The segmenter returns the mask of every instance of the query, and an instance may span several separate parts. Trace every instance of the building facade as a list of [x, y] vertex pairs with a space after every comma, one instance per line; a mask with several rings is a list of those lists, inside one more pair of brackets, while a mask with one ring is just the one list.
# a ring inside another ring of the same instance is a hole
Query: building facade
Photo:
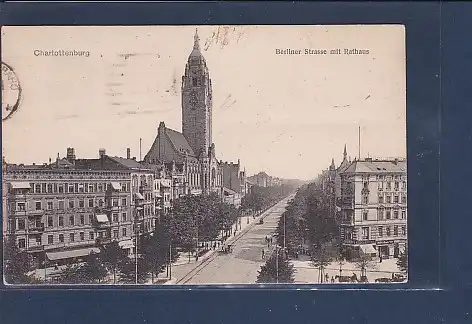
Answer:
[[132, 249], [132, 238], [136, 234], [154, 231], [156, 215], [152, 193], [153, 172], [140, 167], [136, 161], [127, 159], [108, 157], [101, 150], [99, 159], [76, 159], [74, 150], [69, 147], [66, 159], [57, 159], [55, 163], [40, 165], [14, 165], [8, 164], [4, 166], [5, 206], [4, 222], [6, 223], [6, 237], [13, 237], [19, 248], [31, 253], [36, 261], [40, 264], [44, 261], [62, 262], [74, 258], [79, 258], [97, 250], [98, 246], [117, 240], [123, 248]]
[[380, 160], [366, 159], [354, 161], [340, 174], [341, 180], [341, 214], [340, 231], [344, 246], [351, 254], [361, 252], [385, 258], [392, 257], [398, 257], [399, 253], [405, 250], [407, 242], [407, 165], [406, 160]]

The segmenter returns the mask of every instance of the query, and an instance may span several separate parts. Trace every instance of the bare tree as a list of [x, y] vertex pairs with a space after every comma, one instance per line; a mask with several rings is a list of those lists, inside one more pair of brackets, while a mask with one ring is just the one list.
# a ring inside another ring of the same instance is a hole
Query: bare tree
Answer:
[[368, 269], [377, 269], [377, 265], [373, 260], [371, 256], [367, 254], [361, 253], [359, 257], [355, 262], [355, 266], [361, 271], [361, 281], [362, 279], [367, 277], [366, 274]]

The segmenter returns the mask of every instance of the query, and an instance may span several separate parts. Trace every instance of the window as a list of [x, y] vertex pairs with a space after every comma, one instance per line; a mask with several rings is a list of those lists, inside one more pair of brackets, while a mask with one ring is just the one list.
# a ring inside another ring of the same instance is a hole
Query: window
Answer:
[[386, 184], [386, 188], [387, 190], [391, 190], [391, 183], [389, 180]]
[[64, 201], [59, 201], [58, 205], [58, 209], [60, 210], [64, 210]]
[[53, 227], [53, 220], [52, 216], [48, 216], [47, 221], [48, 227]]
[[103, 201], [101, 198], [99, 201], [99, 207], [103, 207], [104, 202]]
[[41, 185], [40, 184], [36, 184], [35, 187], [35, 193], [41, 193]]
[[21, 202], [17, 203], [17, 209], [15, 210], [20, 211], [25, 211], [26, 207], [25, 209], [25, 204], [24, 202]]
[[122, 235], [123, 237], [127, 236], [127, 229], [126, 228], [122, 228]]
[[74, 191], [74, 184], [69, 184], [68, 188], [69, 188], [68, 192], [71, 193], [75, 192]]
[[70, 216], [69, 217], [69, 225], [72, 226], [74, 225], [74, 216], [72, 215]]
[[197, 86], [198, 82], [197, 84], [197, 79], [198, 78], [194, 77], [193, 76], [192, 81], [193, 86]]
[[91, 193], [93, 193], [94, 189], [93, 191], [94, 187], [93, 184], [89, 184], [88, 187], [88, 191]]
[[406, 190], [406, 181], [403, 181], [402, 184], [402, 190]]
[[379, 203], [383, 203], [384, 202], [384, 198], [383, 195], [379, 195], [378, 199]]
[[79, 200], [79, 208], [84, 208], [84, 200]]
[[103, 190], [102, 184], [98, 184], [97, 189], [98, 192], [102, 192]]
[[406, 200], [407, 198], [406, 194], [403, 194], [402, 197], [402, 203], [405, 204], [406, 204]]
[[113, 232], [113, 236], [114, 238], [118, 238], [118, 230], [114, 230]]
[[58, 192], [60, 193], [64, 193], [64, 186], [61, 184], [59, 184], [58, 187]]
[[83, 225], [85, 224], [85, 216], [84, 215], [80, 215], [80, 224]]
[[368, 211], [363, 211], [363, 220], [366, 221], [368, 220]]
[[48, 244], [53, 244], [53, 235], [48, 235]]
[[379, 237], [383, 237], [383, 227], [379, 226], [381, 227], [378, 227], [378, 235]]
[[126, 221], [127, 219], [127, 214], [126, 213], [122, 213], [122, 221]]
[[398, 219], [399, 213], [399, 211], [398, 210], [394, 210], [394, 219]]
[[92, 224], [93, 222], [93, 216], [91, 215], [89, 215], [89, 223]]
[[122, 206], [127, 206], [127, 202], [126, 198], [123, 198], [122, 201]]
[[394, 188], [395, 190], [399, 190], [399, 182], [397, 181], [395, 181]]
[[390, 227], [387, 227], [386, 230], [386, 235], [388, 238], [391, 234], [391, 232]]
[[406, 212], [407, 211], [403, 210], [401, 212], [401, 219], [405, 219], [406, 217]]
[[369, 228], [367, 227], [363, 227], [362, 230], [362, 239], [367, 240], [369, 239]]
[[94, 239], [94, 232], [89, 232], [89, 239], [92, 240]]
[[112, 216], [113, 222], [118, 222], [118, 213], [113, 213]]
[[18, 221], [18, 229], [21, 230], [25, 230], [25, 221], [26, 220], [20, 219]]
[[72, 209], [74, 208], [74, 200], [69, 200], [69, 208]]
[[70, 242], [74, 242], [75, 240], [75, 234], [74, 233], [70, 233]]
[[394, 203], [399, 203], [399, 197], [400, 196], [396, 195], [394, 197]]
[[41, 210], [42, 208], [42, 206], [41, 201], [37, 201], [36, 203], [35, 201], [35, 206], [36, 210]]
[[53, 208], [53, 202], [52, 201], [48, 201], [47, 204], [47, 208], [48, 210], [52, 210]]
[[379, 181], [378, 184], [378, 188], [379, 190], [383, 190], [383, 182]]
[[18, 247], [21, 248], [25, 248], [26, 246], [26, 240], [24, 239], [19, 239], [18, 242]]
[[89, 199], [89, 201], [88, 205], [90, 208], [94, 207], [94, 200], [93, 199]]
[[113, 207], [118, 207], [118, 199], [113, 199], [112, 201]]
[[366, 195], [365, 194], [362, 198], [363, 204], [368, 204], [368, 196]]
[[59, 216], [58, 220], [59, 226], [64, 226], [64, 221], [63, 216]]
[[394, 236], [398, 236], [398, 226], [395, 225], [394, 228]]
[[406, 226], [402, 226], [401, 230], [402, 228], [402, 235], [406, 235]]
[[98, 235], [99, 233], [99, 238], [103, 238], [103, 232], [99, 232]]
[[63, 234], [59, 234], [59, 241], [60, 243], [64, 243], [64, 235]]
[[389, 195], [386, 196], [387, 202], [387, 203], [391, 203], [391, 196]]
[[79, 236], [80, 234], [80, 240], [83, 241], [84, 241], [85, 237], [84, 232], [80, 232]]
[[387, 220], [391, 219], [391, 212], [392, 211], [388, 210], [386, 212], [386, 218]]

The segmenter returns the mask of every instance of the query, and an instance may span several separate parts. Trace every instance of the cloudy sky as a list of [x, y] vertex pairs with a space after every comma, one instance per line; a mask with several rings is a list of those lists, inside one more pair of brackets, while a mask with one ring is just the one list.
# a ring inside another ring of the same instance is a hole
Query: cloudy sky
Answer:
[[[265, 171], [271, 175], [289, 178], [311, 179], [330, 164], [332, 156], [339, 164], [345, 143], [352, 158], [358, 156], [358, 126], [362, 135], [361, 155], [379, 157], [406, 156], [406, 99], [404, 29], [400, 26], [198, 26], [202, 49], [209, 68], [213, 86], [213, 137], [218, 159], [235, 162], [239, 158], [249, 174]], [[97, 158], [99, 148], [105, 148], [109, 155], [125, 156], [127, 146], [139, 159], [139, 139], [142, 138], [142, 157], [146, 154], [156, 136], [159, 122], [164, 121], [167, 127], [181, 131], [181, 79], [188, 56], [192, 50], [195, 26], [177, 27], [8, 27], [2, 29], [2, 61], [13, 67], [23, 89], [23, 96], [19, 110], [3, 123], [3, 153], [9, 163], [42, 163], [65, 153], [67, 147], [75, 147], [78, 158]], [[276, 49], [301, 49], [306, 49], [369, 49], [369, 55], [276, 55]], [[36, 55], [50, 50], [89, 51], [89, 56], [65, 57]]]

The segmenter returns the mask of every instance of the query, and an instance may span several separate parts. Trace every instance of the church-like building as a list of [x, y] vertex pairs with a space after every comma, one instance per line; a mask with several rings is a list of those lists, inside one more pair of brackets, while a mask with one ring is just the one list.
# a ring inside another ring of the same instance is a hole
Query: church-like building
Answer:
[[[240, 182], [244, 182], [245, 174], [241, 171], [239, 160], [237, 164], [218, 161], [216, 157], [215, 145], [212, 140], [212, 85], [208, 67], [200, 48], [198, 32], [195, 32], [193, 48], [188, 58], [182, 78], [181, 96], [182, 110], [182, 133], [167, 127], [164, 122], [160, 122], [156, 137], [150, 149], [144, 158], [144, 163], [164, 165], [165, 169], [180, 176], [174, 178], [174, 186], [179, 188], [174, 197], [181, 195], [216, 192], [222, 196], [236, 193], [242, 195]], [[233, 181], [236, 177], [240, 181]]]

